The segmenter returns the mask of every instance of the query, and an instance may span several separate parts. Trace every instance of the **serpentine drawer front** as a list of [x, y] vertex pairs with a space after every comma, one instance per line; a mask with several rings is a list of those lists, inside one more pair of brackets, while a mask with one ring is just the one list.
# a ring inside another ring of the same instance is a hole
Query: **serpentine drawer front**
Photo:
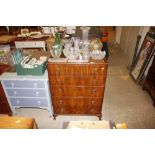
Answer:
[[14, 114], [15, 112], [15, 108], [26, 107], [30, 107], [47, 109], [51, 116], [51, 102], [49, 94], [49, 90], [48, 81], [47, 79], [40, 79], [34, 80], [34, 76], [33, 79], [20, 79], [6, 80], [2, 80], [3, 86], [4, 89], [8, 100]]
[[82, 63], [55, 63], [49, 62], [48, 65], [48, 73], [49, 81], [51, 96], [52, 96], [53, 112], [54, 119], [55, 119], [57, 115], [91, 115], [98, 116], [100, 120], [102, 116], [101, 110], [102, 112], [102, 107], [104, 95], [105, 86], [108, 66], [107, 62], [103, 60], [103, 61], [98, 62]]

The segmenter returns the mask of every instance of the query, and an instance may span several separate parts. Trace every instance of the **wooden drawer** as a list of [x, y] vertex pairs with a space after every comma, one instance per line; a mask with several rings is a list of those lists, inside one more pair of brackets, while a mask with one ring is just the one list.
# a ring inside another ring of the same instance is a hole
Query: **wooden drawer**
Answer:
[[85, 90], [85, 96], [88, 97], [103, 97], [104, 91], [105, 88], [103, 87], [87, 87]]
[[85, 86], [83, 85], [88, 86], [105, 86], [106, 76], [101, 75], [99, 76], [49, 76], [50, 85], [63, 85], [78, 86]]
[[74, 64], [76, 65], [72, 64], [56, 64], [48, 63], [48, 74], [51, 75], [76, 75], [80, 76], [81, 74], [81, 76], [88, 75], [105, 75], [107, 72], [107, 64]]
[[44, 81], [38, 80], [39, 81], [35, 80], [36, 81], [30, 80], [3, 80], [4, 84], [6, 88], [45, 88]]
[[88, 97], [102, 97], [104, 92], [104, 87], [93, 87], [77, 86], [54, 86], [52, 87], [51, 88], [52, 96], [56, 97], [60, 97], [64, 96], [69, 97], [85, 97], [83, 96]]
[[88, 69], [89, 67], [88, 74], [89, 75], [106, 75], [107, 73], [107, 69], [108, 65], [106, 64], [96, 64], [98, 65], [94, 64], [93, 65], [89, 65]]
[[0, 129], [30, 129], [34, 128], [36, 129], [37, 127], [37, 123], [36, 125], [35, 119], [31, 118], [21, 117], [14, 117], [16, 116], [10, 117], [6, 116], [2, 116], [1, 118], [0, 116]]
[[106, 77], [107, 76], [102, 75], [98, 75], [100, 76], [89, 76], [89, 77], [86, 82], [86, 85], [91, 86], [101, 86], [105, 87]]
[[81, 76], [88, 75], [89, 74], [88, 70], [89, 72], [89, 67], [86, 63], [85, 65], [69, 65], [65, 67], [67, 67], [66, 70], [66, 75], [70, 75], [73, 76], [71, 75]]
[[67, 83], [67, 79], [70, 77], [64, 76], [58, 76], [52, 75], [54, 76], [49, 76], [49, 78], [50, 84], [49, 82], [50, 86], [59, 85], [66, 85]]
[[48, 71], [49, 75], [88, 75], [89, 66], [85, 64], [86, 65], [81, 65], [65, 64], [54, 64], [48, 63]]
[[75, 97], [84, 96], [84, 87], [82, 86], [81, 88], [80, 86], [78, 87], [74, 86], [76, 87], [72, 86], [73, 87], [67, 86], [55, 86], [51, 87], [52, 96], [57, 97], [63, 97], [61, 96], [71, 97], [69, 96]]
[[53, 103], [54, 113], [59, 114], [99, 114], [101, 113], [102, 105], [102, 98], [88, 98], [90, 99], [86, 98], [79, 98], [81, 99], [77, 98], [53, 98]]
[[47, 65], [48, 71], [48, 75], [58, 75], [58, 76], [62, 75], [66, 75], [66, 65], [64, 64], [60, 64], [62, 65], [49, 63]]
[[107, 66], [106, 65], [94, 64], [87, 64], [85, 65], [73, 65], [70, 67], [68, 67], [66, 73], [67, 71], [67, 75], [82, 75], [80, 76], [89, 75], [105, 75], [107, 70]]

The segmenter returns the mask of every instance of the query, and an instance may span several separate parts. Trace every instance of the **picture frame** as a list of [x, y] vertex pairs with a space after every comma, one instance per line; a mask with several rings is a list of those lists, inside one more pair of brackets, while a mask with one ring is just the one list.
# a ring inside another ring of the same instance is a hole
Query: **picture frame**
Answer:
[[136, 57], [137, 56], [139, 43], [140, 43], [141, 35], [137, 35], [137, 39], [134, 53], [132, 60], [131, 67], [130, 68], [130, 72], [132, 70], [135, 63]]
[[139, 83], [139, 82], [143, 75], [147, 67], [149, 62], [150, 62], [151, 57], [152, 57], [155, 50], [155, 35], [149, 32], [148, 32], [145, 37], [140, 49], [136, 58], [132, 68], [130, 72], [131, 77], [133, 78], [135, 82]]

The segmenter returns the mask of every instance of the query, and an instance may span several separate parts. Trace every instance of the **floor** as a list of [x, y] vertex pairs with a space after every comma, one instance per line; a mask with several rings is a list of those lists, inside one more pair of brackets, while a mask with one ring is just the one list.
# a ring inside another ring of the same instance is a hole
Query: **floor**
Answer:
[[[109, 65], [105, 91], [103, 107], [102, 114], [103, 112], [103, 120], [112, 120], [118, 123], [126, 122], [128, 128], [155, 128], [155, 109], [152, 105], [152, 101], [149, 95], [144, 91], [133, 81], [129, 75], [129, 72], [127, 68], [128, 65], [125, 57], [122, 53], [123, 53], [119, 47], [112, 42], [109, 42]], [[32, 117], [36, 119], [37, 124], [39, 129], [62, 129], [64, 121], [79, 120], [98, 120], [98, 118], [93, 116], [58, 116], [56, 120], [53, 120], [52, 116], [50, 119], [48, 112], [45, 110], [39, 109], [25, 108], [17, 109], [17, 115], [20, 116]]]

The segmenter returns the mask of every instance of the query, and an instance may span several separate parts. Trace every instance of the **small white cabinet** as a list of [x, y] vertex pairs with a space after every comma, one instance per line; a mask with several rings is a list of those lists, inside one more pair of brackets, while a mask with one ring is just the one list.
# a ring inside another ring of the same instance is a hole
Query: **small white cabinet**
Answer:
[[16, 73], [4, 73], [1, 77], [1, 79], [2, 85], [6, 95], [11, 108], [14, 114], [16, 113], [16, 108], [25, 107], [29, 107], [46, 109], [48, 110], [50, 115], [52, 114], [51, 103], [49, 91], [48, 81], [47, 72], [44, 72], [46, 73], [42, 76], [17, 76]]

